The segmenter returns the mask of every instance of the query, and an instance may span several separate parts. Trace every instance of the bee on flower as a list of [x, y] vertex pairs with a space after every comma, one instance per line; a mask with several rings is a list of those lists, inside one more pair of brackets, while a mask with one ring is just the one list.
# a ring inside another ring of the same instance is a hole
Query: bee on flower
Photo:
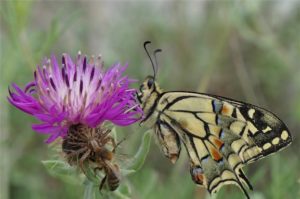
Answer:
[[136, 101], [136, 90], [130, 88], [130, 84], [135, 81], [123, 75], [127, 67], [119, 64], [115, 64], [106, 70], [103, 67], [103, 62], [100, 56], [96, 59], [92, 56], [89, 60], [79, 52], [77, 58], [73, 61], [69, 55], [63, 54], [60, 66], [54, 54], [50, 59], [43, 60], [42, 66], [38, 66], [34, 74], [34, 80], [30, 82], [22, 89], [15, 84], [12, 85], [14, 91], [9, 90], [9, 95], [8, 99], [10, 103], [19, 109], [37, 118], [41, 123], [32, 125], [32, 129], [40, 133], [50, 135], [45, 143], [50, 143], [60, 137], [63, 139], [62, 148], [66, 155], [67, 160], [71, 164], [77, 164], [83, 171], [83, 164], [86, 162], [92, 162], [97, 164], [96, 169], [104, 170], [105, 176], [101, 183], [100, 188], [102, 188], [104, 182], [108, 180], [109, 189], [114, 191], [117, 187], [119, 179], [119, 172], [118, 165], [113, 162], [113, 156], [117, 145], [113, 137], [109, 135], [110, 129], [106, 129], [103, 124], [107, 121], [120, 126], [126, 126], [132, 124], [140, 119], [143, 112]]

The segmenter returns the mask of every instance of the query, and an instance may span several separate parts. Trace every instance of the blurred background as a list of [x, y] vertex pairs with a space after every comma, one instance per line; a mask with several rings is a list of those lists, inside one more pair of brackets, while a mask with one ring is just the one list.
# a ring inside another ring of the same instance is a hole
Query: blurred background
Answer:
[[[89, 55], [102, 53], [106, 67], [116, 62], [129, 63], [127, 74], [141, 82], [146, 75], [152, 74], [151, 66], [142, 46], [144, 40], [151, 40], [153, 48], [162, 48], [163, 52], [159, 56], [159, 66], [158, 81], [164, 90], [186, 90], [210, 93], [236, 99], [258, 105], [274, 112], [287, 124], [294, 138], [293, 144], [283, 151], [245, 167], [246, 174], [254, 186], [254, 190], [251, 194], [252, 198], [263, 199], [300, 198], [300, 143], [299, 139], [300, 119], [300, 1], [292, 1], [193, 1], [188, 3], [165, 1], [73, 1], [1, 1], [1, 85], [1, 94], [0, 193], [0, 199], [19, 199], [82, 198], [84, 187], [64, 182], [49, 175], [40, 161], [50, 157], [48, 147], [42, 142], [46, 137], [31, 130], [31, 123], [38, 122], [12, 106], [6, 100], [8, 86], [14, 82], [21, 86], [32, 80], [35, 67], [44, 57], [48, 57], [53, 53], [59, 56], [65, 52], [75, 57], [78, 51]], [[138, 199], [157, 199], [174, 198], [178, 199], [195, 198], [244, 198], [242, 193], [236, 186], [224, 186], [217, 195], [210, 196], [205, 189], [196, 186], [191, 179], [186, 155], [184, 150], [178, 162], [174, 166], [165, 158], [156, 144], [152, 142], [150, 152], [141, 171], [127, 179], [131, 184], [132, 193], [131, 198]], [[136, 125], [117, 129], [125, 135], [126, 141], [123, 145], [124, 153], [134, 154], [145, 130]]]

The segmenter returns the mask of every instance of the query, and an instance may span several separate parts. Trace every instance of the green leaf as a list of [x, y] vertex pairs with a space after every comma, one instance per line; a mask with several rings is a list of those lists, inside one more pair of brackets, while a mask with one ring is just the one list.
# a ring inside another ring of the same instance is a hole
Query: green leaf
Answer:
[[84, 194], [83, 198], [86, 199], [96, 199], [95, 188], [94, 183], [91, 181], [87, 179], [86, 179], [84, 183], [85, 188], [84, 190]]
[[126, 169], [123, 171], [127, 170], [128, 171], [128, 175], [134, 172], [131, 171], [137, 171], [142, 167], [147, 156], [150, 148], [151, 138], [152, 133], [150, 130], [145, 133], [144, 134], [142, 141], [137, 152], [134, 156], [134, 157], [130, 159], [130, 162]]
[[69, 174], [73, 169], [69, 164], [64, 161], [60, 160], [46, 160], [41, 162], [43, 163], [43, 164], [49, 172], [54, 173], [66, 174], [67, 173]]
[[132, 192], [131, 187], [128, 181], [122, 181], [118, 189], [116, 189], [124, 195], [130, 196]]
[[85, 174], [89, 181], [93, 182], [95, 185], [99, 185], [101, 180], [104, 176], [102, 174], [100, 177], [99, 172], [97, 173], [96, 174], [92, 168], [90, 168], [86, 163], [84, 166], [85, 173], [86, 172]]
[[109, 198], [113, 199], [117, 198], [122, 199], [130, 199], [132, 198], [122, 193], [118, 190], [114, 191], [112, 195], [111, 194]]
[[114, 138], [112, 139], [117, 140], [117, 133], [116, 128], [114, 125], [111, 129], [110, 127], [111, 130], [110, 135]]
[[131, 174], [136, 172], [136, 170], [132, 169], [120, 169], [120, 171], [122, 174], [122, 176], [127, 176]]
[[70, 166], [67, 162], [60, 160], [46, 160], [41, 162], [44, 165], [47, 170], [49, 174], [62, 180], [68, 183], [75, 184], [79, 184], [83, 181], [77, 173], [75, 168]]

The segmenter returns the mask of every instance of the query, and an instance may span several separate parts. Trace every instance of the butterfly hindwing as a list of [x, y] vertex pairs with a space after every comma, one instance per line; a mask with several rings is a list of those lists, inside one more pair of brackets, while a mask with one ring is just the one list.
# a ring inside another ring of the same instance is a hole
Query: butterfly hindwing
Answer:
[[243, 185], [244, 184], [250, 188], [251, 188], [251, 185], [247, 183], [248, 181], [245, 176], [239, 175], [241, 171], [240, 167], [236, 167], [242, 164], [239, 156], [234, 153], [231, 148], [227, 146], [227, 143], [222, 141], [214, 135], [208, 135], [207, 138], [200, 138], [200, 137], [187, 132], [186, 129], [182, 128], [179, 123], [174, 120], [166, 115], [161, 115], [160, 119], [162, 123], [168, 123], [173, 132], [177, 132], [179, 134], [182, 141], [186, 149], [190, 159], [190, 163], [191, 167], [190, 171], [193, 179], [196, 184], [203, 185], [210, 192], [215, 192], [222, 186], [226, 184], [235, 184], [239, 186], [247, 196], [247, 193]]
[[[249, 163], [268, 155], [280, 150], [292, 142], [292, 138], [287, 127], [277, 116], [270, 112], [264, 109], [250, 104], [244, 103], [221, 97], [217, 97], [219, 100], [229, 104], [235, 109], [238, 120], [242, 120], [247, 122], [247, 126], [241, 134], [242, 137], [247, 140], [251, 140], [255, 146], [246, 149], [244, 153], [244, 159]], [[256, 154], [257, 150], [261, 152]], [[255, 155], [251, 155], [252, 152]]]

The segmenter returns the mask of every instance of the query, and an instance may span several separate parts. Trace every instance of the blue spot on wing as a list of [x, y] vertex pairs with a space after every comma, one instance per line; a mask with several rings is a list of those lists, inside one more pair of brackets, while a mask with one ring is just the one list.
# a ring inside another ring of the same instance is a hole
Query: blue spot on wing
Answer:
[[218, 162], [219, 165], [223, 165], [224, 164], [224, 160], [222, 159], [219, 161]]
[[208, 161], [209, 156], [208, 155], [206, 156], [202, 158], [201, 159], [202, 164], [203, 163], [207, 163]]
[[222, 139], [222, 141], [225, 137], [225, 133], [223, 129], [220, 134], [220, 139]]
[[223, 106], [221, 102], [217, 100], [212, 100], [213, 111], [216, 113], [219, 113], [221, 111], [222, 107]]

